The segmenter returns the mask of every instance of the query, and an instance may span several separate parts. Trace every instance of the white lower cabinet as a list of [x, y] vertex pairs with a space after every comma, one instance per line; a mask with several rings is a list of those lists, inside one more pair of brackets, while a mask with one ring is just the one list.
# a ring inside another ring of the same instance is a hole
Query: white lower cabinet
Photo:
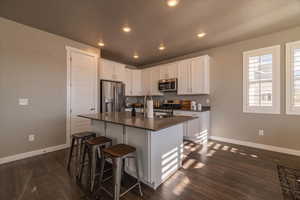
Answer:
[[174, 111], [174, 115], [176, 115], [197, 117], [199, 118], [186, 122], [184, 125], [184, 138], [201, 144], [207, 141], [209, 136], [210, 130], [210, 113], [209, 111], [203, 112], [180, 111]]

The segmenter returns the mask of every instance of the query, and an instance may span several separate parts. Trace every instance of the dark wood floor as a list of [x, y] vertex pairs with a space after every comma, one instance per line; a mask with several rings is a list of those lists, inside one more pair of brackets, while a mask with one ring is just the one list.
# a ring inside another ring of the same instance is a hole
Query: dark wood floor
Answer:
[[[209, 141], [207, 145], [203, 146], [193, 144], [189, 142], [185, 142], [185, 156], [183, 167], [155, 191], [143, 185], [144, 196], [143, 199], [150, 200], [216, 200], [282, 200], [276, 169], [276, 163], [282, 163], [287, 164], [292, 167], [300, 167], [300, 158], [293, 156], [271, 152], [213, 141]], [[66, 151], [64, 150], [6, 164], [0, 166], [0, 200], [76, 200], [83, 199], [84, 193], [82, 188], [78, 186], [75, 182], [65, 170], [65, 161]], [[132, 191], [126, 195], [123, 199], [139, 199], [137, 191]], [[101, 199], [111, 199], [104, 195]]]

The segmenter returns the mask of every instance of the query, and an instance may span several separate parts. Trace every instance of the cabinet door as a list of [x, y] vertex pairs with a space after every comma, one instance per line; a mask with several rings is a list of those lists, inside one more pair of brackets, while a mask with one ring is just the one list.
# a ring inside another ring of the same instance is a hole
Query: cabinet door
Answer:
[[191, 82], [192, 94], [209, 94], [209, 68], [207, 58], [208, 60], [208, 56], [203, 56], [201, 57], [200, 57], [192, 59], [191, 70]]
[[168, 64], [168, 78], [178, 78], [178, 62], [174, 62], [176, 63], [172, 63]]
[[185, 60], [178, 62], [178, 89], [177, 93], [181, 95], [188, 94], [192, 93], [191, 92], [190, 81], [190, 72], [191, 64], [190, 60]]
[[160, 67], [159, 65], [160, 71], [160, 79], [168, 79], [169, 78], [168, 69], [168, 65], [161, 65]]
[[195, 119], [187, 122], [187, 137], [195, 139], [199, 139], [197, 138], [200, 137], [200, 119], [198, 118], [199, 119]]
[[125, 65], [123, 64], [118, 63], [114, 63], [114, 75], [113, 77], [115, 81], [119, 81], [124, 82], [126, 78], [125, 77]]
[[150, 68], [142, 70], [142, 95], [150, 95], [151, 83], [151, 69]]
[[113, 80], [114, 76], [113, 78], [114, 72], [114, 63], [111, 61], [103, 59], [101, 59], [100, 66], [100, 79], [111, 80]]
[[132, 70], [127, 68], [125, 70], [125, 81], [124, 79], [125, 87], [125, 95], [127, 96], [131, 96], [132, 94]]
[[135, 96], [141, 96], [142, 94], [142, 74], [141, 70], [132, 70], [132, 95]]
[[150, 74], [151, 72], [150, 77], [151, 81], [150, 82], [150, 94], [153, 95], [161, 95], [163, 94], [159, 91], [158, 86], [160, 78], [160, 68], [158, 67], [154, 67], [150, 68]]

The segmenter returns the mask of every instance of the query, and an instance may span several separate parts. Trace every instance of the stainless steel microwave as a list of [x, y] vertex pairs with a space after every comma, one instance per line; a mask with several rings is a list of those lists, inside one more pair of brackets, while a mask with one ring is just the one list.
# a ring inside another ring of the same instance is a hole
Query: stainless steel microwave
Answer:
[[159, 80], [159, 86], [158, 84], [159, 90], [159, 91], [164, 92], [178, 91], [177, 90], [177, 79], [175, 78], [171, 79], [169, 79]]

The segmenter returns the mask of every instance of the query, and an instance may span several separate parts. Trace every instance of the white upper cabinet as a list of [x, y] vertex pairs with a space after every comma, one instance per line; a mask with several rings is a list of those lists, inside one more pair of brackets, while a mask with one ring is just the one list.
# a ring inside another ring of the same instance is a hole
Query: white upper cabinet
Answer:
[[191, 94], [192, 93], [191, 88], [190, 82], [191, 84], [190, 77], [191, 64], [190, 60], [184, 60], [179, 62], [178, 63], [178, 86], [177, 93], [181, 95], [187, 94]]
[[131, 70], [132, 72], [132, 95], [135, 96], [139, 96], [143, 95], [142, 92], [142, 70]]
[[158, 87], [158, 83], [160, 79], [160, 68], [158, 67], [151, 67], [153, 68], [149, 68], [142, 70], [142, 75], [143, 95], [148, 95], [157, 96], [164, 95], [159, 91]]
[[151, 84], [150, 91], [150, 95], [155, 95], [153, 96], [159, 95], [157, 96], [164, 95], [159, 91], [158, 84], [159, 86], [160, 74], [160, 68], [158, 67], [153, 67], [151, 68], [150, 69], [150, 86]]
[[124, 80], [125, 88], [125, 96], [131, 96], [132, 94], [132, 70], [127, 68], [125, 68], [125, 82]]
[[160, 79], [168, 79], [169, 76], [168, 71], [168, 65], [161, 65], [159, 66], [155, 66], [159, 68], [160, 68]]
[[150, 95], [151, 87], [151, 79], [150, 75], [151, 73], [151, 69], [149, 68], [145, 69], [143, 69], [142, 72], [142, 91], [143, 95]]
[[141, 70], [137, 70], [131, 69], [126, 68], [125, 71], [125, 82], [124, 80], [125, 86], [125, 95], [128, 96], [141, 96], [142, 94], [142, 72]]
[[180, 61], [178, 64], [178, 94], [182, 95], [195, 94], [209, 94], [209, 75], [210, 77], [209, 68], [209, 57], [207, 56], [203, 56], [199, 57], [186, 60]]
[[209, 73], [209, 57], [207, 56], [204, 56], [200, 57], [192, 59], [191, 64], [191, 86], [192, 94], [209, 94]]
[[124, 67], [126, 65], [103, 59], [101, 59], [100, 72], [100, 78], [108, 80], [120, 81], [124, 82], [126, 86], [125, 91], [126, 96], [139, 96], [146, 95], [159, 96], [164, 94], [159, 91], [158, 86], [159, 80], [164, 79], [178, 78], [178, 89], [177, 91], [178, 95], [206, 94], [209, 94], [209, 80], [209, 57], [207, 56], [203, 56], [162, 65], [141, 70], [135, 69], [129, 69]]
[[102, 59], [101, 58], [100, 65], [100, 78], [102, 79], [109, 80], [113, 80], [114, 70], [114, 62], [108, 60]]
[[168, 76], [169, 80], [171, 78], [178, 78], [178, 62], [176, 62], [168, 64]]
[[100, 77], [101, 79], [117, 81], [122, 81], [122, 83], [125, 79], [125, 65], [120, 63], [119, 63], [104, 59], [101, 59], [100, 66]]
[[124, 82], [125, 80], [125, 66], [124, 64], [116, 63], [115, 62], [114, 69], [114, 76], [113, 78], [115, 78], [112, 80]]
[[160, 69], [160, 79], [165, 79], [178, 78], [178, 66], [177, 68], [178, 62], [174, 62], [174, 63], [165, 64], [165, 65], [158, 66]]

